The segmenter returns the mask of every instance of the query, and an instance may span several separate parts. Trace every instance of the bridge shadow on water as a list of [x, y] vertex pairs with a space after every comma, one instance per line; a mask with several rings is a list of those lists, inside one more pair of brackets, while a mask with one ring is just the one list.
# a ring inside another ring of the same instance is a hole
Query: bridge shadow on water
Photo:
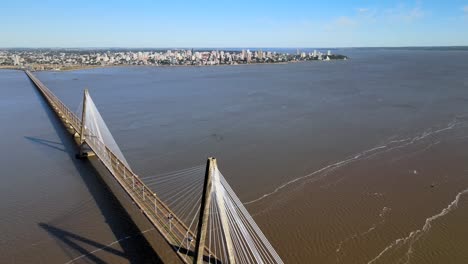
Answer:
[[125, 258], [126, 256], [124, 253], [111, 247], [107, 245], [104, 245], [81, 236], [50, 225], [43, 223], [39, 223], [38, 225], [56, 238], [57, 238], [67, 246], [80, 253], [82, 255], [76, 258], [87, 258], [93, 262], [103, 264], [107, 262], [94, 255], [92, 251], [88, 251], [78, 243], [83, 243], [91, 246], [96, 248], [96, 252], [99, 251], [103, 251]]
[[[52, 148], [59, 151], [66, 152], [66, 150], [61, 142], [52, 141], [39, 138], [36, 137], [24, 136], [24, 138], [29, 140], [35, 143], [40, 145], [44, 145], [48, 147]], [[62, 147], [59, 147], [60, 146]]]
[[[57, 134], [60, 140], [60, 142], [46, 140], [31, 136], [24, 136], [27, 140], [67, 153], [70, 157], [73, 165], [76, 169], [100, 211], [104, 217], [106, 223], [110, 228], [112, 232], [117, 239], [116, 244], [118, 243], [122, 251], [114, 249], [110, 247], [53, 225], [53, 220], [48, 223], [38, 223], [39, 226], [63, 243], [65, 250], [75, 252], [73, 256], [69, 254], [70, 260], [79, 256], [83, 261], [102, 264], [107, 262], [93, 254], [93, 251], [99, 249], [104, 252], [127, 259], [130, 263], [164, 263], [153, 249], [145, 237], [137, 234], [141, 234], [141, 232], [128, 213], [102, 179], [98, 172], [88, 160], [79, 160], [74, 157], [79, 150], [74, 141], [73, 135], [70, 134], [64, 126], [59, 118], [51, 108], [48, 103], [31, 82], [35, 93], [48, 118]], [[79, 244], [86, 244], [95, 248], [87, 250]]]

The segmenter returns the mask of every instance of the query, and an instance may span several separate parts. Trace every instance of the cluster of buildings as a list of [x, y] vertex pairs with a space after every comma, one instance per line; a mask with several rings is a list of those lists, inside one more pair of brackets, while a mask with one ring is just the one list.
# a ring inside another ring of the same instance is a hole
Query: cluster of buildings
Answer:
[[276, 63], [297, 61], [314, 60], [346, 59], [346, 56], [333, 54], [329, 50], [325, 53], [316, 50], [306, 53], [298, 50], [293, 54], [270, 51], [264, 51], [261, 49], [254, 51], [248, 49], [227, 51], [221, 50], [198, 50], [188, 49], [166, 50], [146, 50], [142, 51], [128, 50], [92, 50], [70, 49], [8, 49], [6, 50], [0, 50], [0, 66], [23, 67], [31, 67], [37, 69], [54, 69], [79, 68], [89, 66], [139, 65], [220, 65], [225, 64], [229, 65], [255, 63]]

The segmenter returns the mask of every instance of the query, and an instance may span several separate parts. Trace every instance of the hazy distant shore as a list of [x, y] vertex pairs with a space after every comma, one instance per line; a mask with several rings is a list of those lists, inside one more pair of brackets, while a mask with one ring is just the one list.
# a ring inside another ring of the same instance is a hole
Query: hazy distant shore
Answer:
[[145, 51], [112, 51], [98, 52], [91, 50], [78, 51], [62, 50], [42, 50], [38, 49], [32, 50], [19, 50], [0, 50], [0, 66], [15, 67], [22, 69], [39, 70], [74, 70], [107, 67], [124, 66], [209, 66], [232, 65], [259, 64], [279, 64], [291, 62], [318, 60], [316, 61], [346, 60], [347, 56], [339, 54], [333, 54], [331, 50], [323, 51], [314, 50], [306, 52], [297, 49], [295, 53], [257, 50], [253, 51], [246, 49], [239, 51], [220, 50], [204, 51], [200, 51], [192, 49], [187, 50]]
[[[258, 63], [252, 62], [254, 63], [234, 64], [225, 64], [203, 65], [153, 65], [155, 64], [147, 65], [133, 65], [129, 64], [113, 65], [93, 65], [71, 66], [65, 66], [53, 68], [52, 67], [48, 68], [42, 68], [41, 65], [31, 67], [27, 68], [35, 71], [71, 71], [93, 69], [111, 68], [124, 67], [160, 67], [164, 68], [171, 67], [209, 67], [232, 66], [237, 66], [260, 65], [283, 65], [296, 63], [315, 62], [322, 62], [326, 63], [327, 61], [308, 60], [310, 61], [290, 61], [286, 62], [264, 63]], [[9, 66], [11, 65], [6, 66], [2, 65], [0, 69], [15, 70], [25, 70], [26, 67]], [[333, 59], [332, 61], [337, 59]]]

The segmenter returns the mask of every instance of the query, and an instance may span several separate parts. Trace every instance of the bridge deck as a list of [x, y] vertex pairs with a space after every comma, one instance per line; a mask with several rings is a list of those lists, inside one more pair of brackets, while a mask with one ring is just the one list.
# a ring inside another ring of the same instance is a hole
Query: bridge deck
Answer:
[[[126, 166], [105, 144], [95, 137], [86, 137], [85, 142], [92, 150], [114, 178], [133, 201], [141, 210], [148, 219], [171, 246], [183, 262], [188, 263], [193, 263], [193, 251], [186, 254], [187, 250], [185, 247], [180, 248], [180, 245], [187, 245], [187, 237], [195, 238], [195, 236], [187, 227], [169, 208], [165, 203], [161, 201], [155, 193], [141, 181], [139, 177]], [[79, 137], [81, 132], [81, 120], [71, 111], [43, 84], [30, 71], [24, 71], [42, 94], [56, 113], [62, 120], [65, 125], [74, 132], [75, 136]], [[205, 256], [210, 254], [209, 249], [205, 248]], [[195, 248], [192, 243], [191, 248]], [[213, 259], [213, 253], [210, 258]]]

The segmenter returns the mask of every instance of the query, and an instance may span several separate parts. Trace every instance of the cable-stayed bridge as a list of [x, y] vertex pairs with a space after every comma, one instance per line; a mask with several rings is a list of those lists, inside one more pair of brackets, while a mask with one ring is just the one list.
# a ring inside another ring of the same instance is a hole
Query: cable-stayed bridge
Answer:
[[30, 71], [24, 71], [38, 89], [69, 131], [73, 133], [75, 140], [80, 147], [79, 158], [94, 156], [105, 166], [113, 178], [170, 246], [174, 252], [184, 263], [283, 263], [281, 259], [241, 202], [218, 168], [216, 159], [208, 158], [206, 165], [200, 165], [169, 173], [141, 178], [133, 172], [95, 105], [87, 90], [84, 91], [82, 107], [78, 114], [73, 112], [38, 79]]

